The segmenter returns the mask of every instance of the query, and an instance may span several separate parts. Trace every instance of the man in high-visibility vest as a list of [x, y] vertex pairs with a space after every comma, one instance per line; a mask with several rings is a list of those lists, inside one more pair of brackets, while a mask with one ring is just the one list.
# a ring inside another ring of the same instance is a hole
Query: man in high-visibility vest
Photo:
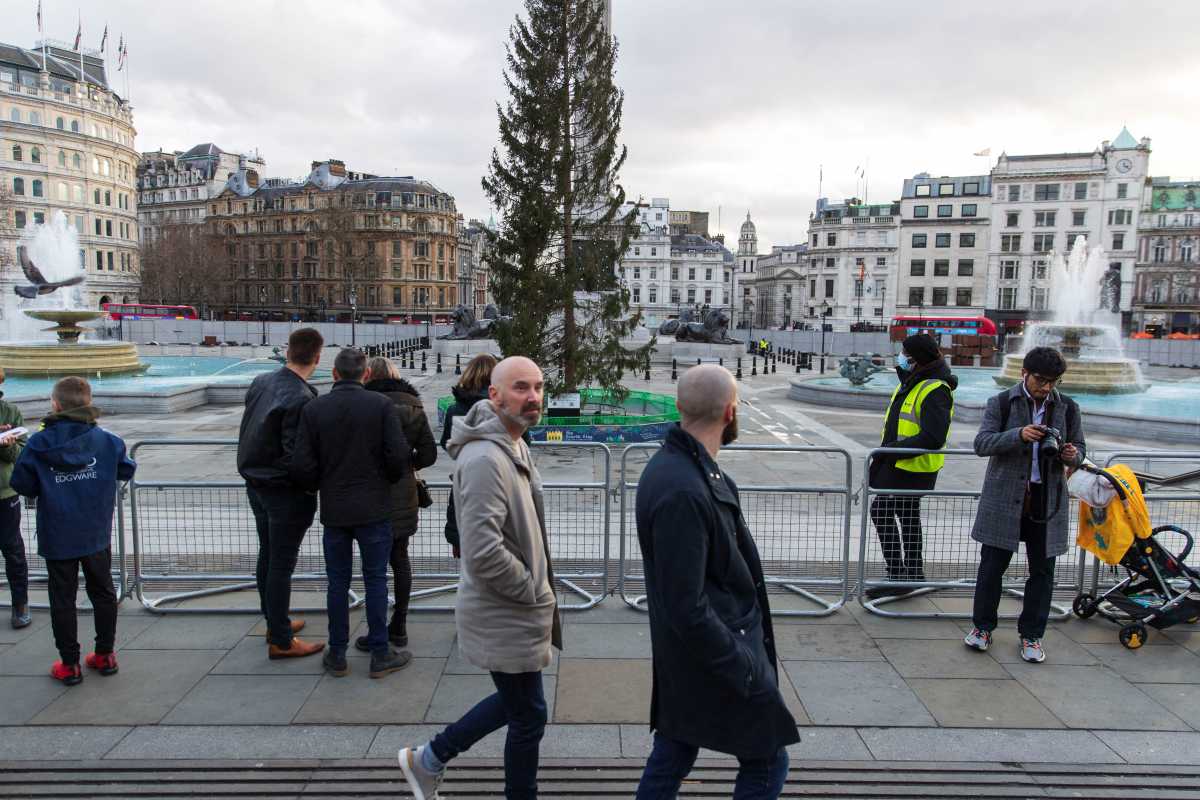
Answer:
[[[937, 342], [930, 334], [918, 333], [906, 338], [896, 362], [899, 384], [892, 396], [885, 418], [881, 443], [882, 447], [939, 450], [947, 444], [953, 411], [953, 392], [958, 383], [942, 356]], [[922, 532], [919, 495], [897, 495], [879, 494], [872, 503], [871, 514], [881, 544], [889, 581], [922, 582], [926, 580], [923, 567]], [[938, 472], [944, 463], [944, 455], [931, 453], [917, 456], [880, 456], [873, 459], [870, 470], [870, 484], [873, 489], [891, 489], [909, 491], [931, 491], [935, 486]], [[914, 587], [875, 587], [866, 592], [872, 598], [905, 593]]]

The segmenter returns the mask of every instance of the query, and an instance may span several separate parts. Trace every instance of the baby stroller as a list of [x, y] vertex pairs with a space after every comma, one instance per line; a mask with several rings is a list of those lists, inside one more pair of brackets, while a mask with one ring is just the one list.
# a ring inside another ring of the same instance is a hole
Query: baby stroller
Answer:
[[[1071, 493], [1081, 498], [1078, 543], [1105, 563], [1125, 568], [1127, 577], [1097, 597], [1085, 592], [1074, 599], [1073, 612], [1083, 620], [1097, 614], [1121, 626], [1118, 639], [1128, 649], [1139, 649], [1147, 640], [1147, 625], [1161, 630], [1182, 622], [1194, 623], [1200, 615], [1200, 574], [1185, 563], [1194, 543], [1192, 534], [1177, 525], [1164, 525], [1151, 528], [1141, 480], [1129, 467], [1119, 464], [1104, 470], [1086, 462], [1072, 478], [1077, 486]], [[1182, 536], [1186, 545], [1178, 555], [1173, 554], [1155, 537], [1169, 532]]]

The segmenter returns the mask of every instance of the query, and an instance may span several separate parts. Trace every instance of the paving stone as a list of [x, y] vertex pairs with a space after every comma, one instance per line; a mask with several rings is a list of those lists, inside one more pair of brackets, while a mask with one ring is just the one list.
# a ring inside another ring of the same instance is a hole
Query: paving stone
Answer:
[[813, 723], [817, 725], [894, 725], [913, 726], [934, 725], [935, 721], [897, 672], [888, 663], [856, 662], [809, 662], [792, 661], [783, 663]]
[[34, 760], [39, 761], [61, 760], [66, 761], [100, 759], [130, 732], [132, 728], [121, 726], [91, 726], [83, 727], [72, 726], [68, 727], [12, 727], [0, 728], [0, 761]]
[[1084, 646], [1104, 663], [1132, 682], [1145, 683], [1200, 683], [1200, 656], [1176, 645], [1130, 650], [1117, 643], [1109, 644], [1089, 644]]
[[1194, 728], [1200, 731], [1200, 685], [1192, 684], [1166, 684], [1138, 683], [1137, 687]]
[[790, 712], [791, 712], [798, 726], [807, 726], [813, 724], [806, 711], [787, 672], [780, 663], [778, 670], [779, 689]]
[[618, 596], [609, 596], [598, 605], [585, 611], [571, 612], [564, 612], [562, 615], [563, 625], [569, 628], [580, 624], [605, 623], [616, 623], [648, 625], [648, 615], [644, 612], [633, 609]]
[[[549, 724], [540, 746], [541, 758], [613, 759], [621, 757], [621, 726], [596, 724], [578, 725]], [[417, 746], [427, 743], [442, 729], [441, 725], [400, 725], [379, 727], [379, 732], [371, 746], [368, 757], [394, 759], [399, 748]], [[483, 739], [463, 754], [462, 758], [502, 758], [507, 729], [501, 728]]]
[[[1062, 665], [1092, 666], [1100, 663], [1098, 659], [1091, 651], [1069, 638], [1061, 629], [1047, 628], [1043, 643], [1047, 658], [1046, 664]], [[999, 663], [1024, 663], [1020, 654], [1020, 637], [1015, 629], [1006, 628], [993, 631], [993, 642], [987, 653]]]
[[1084, 731], [1007, 730], [860, 728], [858, 732], [876, 759], [886, 761], [912, 761], [1021, 762], [1086, 764], [1093, 763], [1122, 763], [1122, 759], [1092, 732]]
[[351, 664], [351, 673], [341, 679], [327, 674], [322, 677], [295, 717], [295, 723], [334, 724], [393, 723], [419, 723], [424, 720], [442, 673], [444, 659], [428, 658], [415, 658], [405, 669], [381, 679], [371, 679], [365, 664]]
[[[497, 691], [490, 676], [464, 675], [443, 675], [436, 688], [424, 720], [430, 723], [449, 723], [457, 720], [481, 700]], [[543, 687], [549, 719], [554, 719], [556, 679], [554, 676], [543, 676]]]
[[573, 658], [620, 659], [627, 658], [651, 658], [651, 643], [649, 625], [644, 623], [600, 623], [572, 626], [569, 633], [564, 632], [564, 655]]
[[0, 725], [20, 725], [26, 723], [45, 707], [69, 688], [45, 675], [41, 676], [0, 676], [0, 699]]
[[[939, 593], [935, 593], [929, 596], [933, 604], [940, 610], [944, 612], [954, 614], [961, 618], [969, 619], [973, 609], [973, 596], [953, 596]], [[1003, 596], [999, 605], [1000, 623], [1001, 627], [1007, 624], [1015, 626], [1015, 619], [1022, 609], [1022, 600], [1008, 596]]]
[[908, 678], [907, 683], [942, 727], [995, 728], [1063, 728], [1063, 724], [1027, 690], [1014, 680], [923, 678]]
[[[456, 634], [453, 618], [448, 618], [444, 621], [432, 621], [433, 617], [424, 617], [419, 621], [414, 621], [411, 616], [407, 623], [409, 642], [404, 649], [410, 652], [417, 658], [446, 658], [456, 649], [454, 645]], [[367, 635], [368, 627], [364, 619], [353, 630], [351, 636], [351, 646], [357, 637]]]
[[[220, 661], [213, 669], [213, 674], [272, 675], [314, 675], [323, 673], [322, 652], [307, 657], [272, 660], [268, 659], [268, 647], [264, 639], [257, 637], [247, 637], [240, 640]], [[351, 645], [347, 653], [348, 657], [356, 657], [361, 655]]]
[[45, 725], [152, 724], [161, 720], [224, 655], [223, 651], [130, 651], [118, 652], [120, 670], [118, 674], [106, 677], [86, 669], [83, 683], [70, 689], [35, 716], [31, 723]]
[[[52, 662], [59, 658], [50, 627], [46, 625], [0, 654], [0, 675], [34, 675], [41, 676], [47, 674]], [[140, 615], [127, 618], [119, 614], [117, 626], [116, 647], [119, 652], [145, 630], [155, 620]], [[85, 613], [78, 616], [78, 637], [81, 648], [81, 658], [94, 648], [94, 629], [91, 613]]]
[[[793, 770], [797, 768], [796, 761], [871, 761], [873, 757], [854, 728], [822, 727], [803, 727], [799, 730], [801, 741], [787, 747]], [[621, 725], [621, 757], [644, 761], [652, 750], [653, 734], [646, 725]], [[730, 758], [730, 756], [702, 748], [699, 758]]]
[[[942, 619], [888, 618], [870, 612], [855, 601], [848, 606], [849, 613], [868, 635], [876, 639], [904, 638], [909, 639], [962, 639], [963, 633], [955, 620]], [[889, 603], [884, 607], [888, 610], [897, 610], [925, 612], [937, 609], [932, 602], [924, 598]]]
[[12, 628], [9, 623], [11, 608], [0, 608], [0, 644], [15, 644], [35, 635], [49, 635], [49, 614], [48, 610], [31, 609], [32, 623], [28, 627], [17, 630]]
[[245, 725], [285, 725], [291, 722], [319, 680], [316, 676], [220, 675], [209, 675], [201, 680], [162, 720], [162, 724]]
[[[446, 661], [445, 672], [449, 674], [480, 675], [487, 675], [489, 672], [468, 662], [455, 642]], [[551, 662], [542, 672], [546, 675], [554, 675], [558, 674], [560, 654], [557, 649], [551, 648], [552, 657]], [[564, 637], [570, 635], [564, 632]]]
[[554, 718], [556, 722], [634, 723], [648, 721], [652, 683], [652, 663], [648, 660], [612, 660], [564, 658], [560, 667], [558, 707]]
[[[1069, 623], [1059, 625], [1057, 629], [1076, 642], [1083, 645], [1098, 644], [1119, 644], [1118, 634], [1120, 629], [1118, 625], [1099, 617], [1094, 617], [1089, 620], [1073, 620]], [[1149, 646], [1174, 645], [1170, 638], [1160, 635], [1157, 631], [1151, 630], [1145, 645]]]
[[1006, 670], [1057, 717], [1070, 728], [1112, 728], [1126, 725], [1134, 729], [1188, 730], [1185, 724], [1118, 674], [1103, 666], [1091, 667], [1018, 663], [1005, 665]]
[[856, 623], [849, 625], [795, 626], [776, 628], [775, 633], [777, 653], [781, 659], [815, 661], [882, 661], [883, 657], [875, 643]]
[[1094, 732], [1096, 736], [1128, 762], [1145, 765], [1150, 764], [1178, 764], [1193, 765], [1200, 764], [1200, 733], [1158, 733], [1154, 732], [1101, 730]]
[[884, 639], [879, 641], [879, 646], [885, 657], [903, 678], [962, 678], [1003, 679], [1008, 677], [1003, 668], [994, 659], [965, 647], [960, 640], [916, 640]]
[[[1194, 653], [1200, 654], [1200, 630], [1197, 630], [1197, 626], [1194, 625], [1190, 626], [1178, 626], [1160, 632], [1164, 638], [1167, 638]], [[1151, 638], [1157, 638], [1152, 634]]]
[[[301, 619], [305, 621], [305, 628], [298, 635], [304, 638], [321, 639], [328, 638], [329, 632], [327, 613], [320, 612], [297, 613], [293, 612], [289, 614], [291, 619]], [[365, 610], [359, 609], [350, 612], [349, 619], [349, 629], [354, 632], [361, 624], [365, 625]], [[267, 633], [267, 624], [265, 620], [259, 617], [248, 634], [249, 636], [265, 637]]]
[[379, 728], [372, 725], [346, 726], [206, 726], [193, 726], [144, 726], [133, 729], [119, 744], [107, 753], [106, 759], [133, 760], [168, 759], [208, 760], [219, 759], [308, 759], [364, 758]]
[[254, 623], [251, 617], [226, 615], [216, 616], [179, 615], [159, 618], [129, 643], [128, 648], [143, 650], [223, 649], [227, 650], [235, 646], [249, 631]]

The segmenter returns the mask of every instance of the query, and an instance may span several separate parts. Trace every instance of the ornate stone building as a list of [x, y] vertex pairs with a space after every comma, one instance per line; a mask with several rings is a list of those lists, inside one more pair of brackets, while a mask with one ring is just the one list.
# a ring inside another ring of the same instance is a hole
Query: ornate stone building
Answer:
[[1135, 290], [1133, 300], [1133, 328], [1163, 335], [1173, 333], [1200, 334], [1200, 210], [1197, 200], [1200, 195], [1200, 181], [1173, 182], [1168, 178], [1156, 178], [1144, 188], [1139, 219]]
[[138, 214], [142, 244], [149, 244], [156, 238], [163, 227], [180, 224], [199, 224], [205, 220], [210, 199], [222, 191], [229, 177], [240, 169], [253, 169], [261, 176], [265, 171], [265, 161], [259, 156], [246, 156], [224, 151], [212, 143], [202, 143], [186, 151], [156, 151], [142, 153], [136, 170], [139, 193]]
[[347, 171], [343, 161], [313, 162], [311, 174], [304, 181], [260, 180], [255, 170], [242, 169], [230, 176], [224, 189], [209, 204], [206, 223], [223, 248], [223, 310], [227, 316], [255, 318], [262, 312], [275, 319], [350, 318], [352, 308], [365, 322], [407, 319], [423, 321], [446, 319], [460, 298], [457, 217], [454, 198], [429, 182], [409, 177], [380, 177]]
[[83, 293], [87, 305], [137, 301], [139, 288], [138, 227], [136, 213], [136, 163], [132, 106], [109, 87], [104, 61], [96, 51], [75, 52], [64, 45], [47, 42], [45, 49], [27, 49], [0, 43], [0, 216], [0, 263], [5, 267], [0, 279], [0, 292], [11, 294], [13, 282], [25, 282], [15, 261], [15, 248], [35, 224], [48, 223], [56, 212], [62, 212], [79, 233], [79, 257], [87, 275]]
[[895, 275], [900, 223], [900, 201], [866, 204], [857, 198], [850, 198], [839, 204], [830, 203], [827, 198], [818, 198], [816, 209], [809, 217], [808, 271], [795, 304], [803, 309], [807, 318], [825, 317], [841, 321], [879, 323], [888, 321], [895, 309]]

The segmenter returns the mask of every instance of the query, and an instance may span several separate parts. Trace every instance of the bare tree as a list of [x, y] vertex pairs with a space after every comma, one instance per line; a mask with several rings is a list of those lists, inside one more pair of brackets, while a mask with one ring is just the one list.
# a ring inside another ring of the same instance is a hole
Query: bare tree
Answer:
[[178, 224], [161, 228], [157, 237], [144, 245], [142, 254], [141, 295], [143, 301], [195, 306], [199, 309], [220, 302], [220, 287], [221, 271], [226, 262], [221, 241], [202, 225]]
[[[11, 240], [16, 240], [18, 234], [15, 224], [15, 208], [10, 191], [5, 184], [0, 184], [0, 242]], [[0, 246], [0, 272], [7, 271], [10, 265], [15, 263], [15, 243], [12, 248], [5, 246]]]

